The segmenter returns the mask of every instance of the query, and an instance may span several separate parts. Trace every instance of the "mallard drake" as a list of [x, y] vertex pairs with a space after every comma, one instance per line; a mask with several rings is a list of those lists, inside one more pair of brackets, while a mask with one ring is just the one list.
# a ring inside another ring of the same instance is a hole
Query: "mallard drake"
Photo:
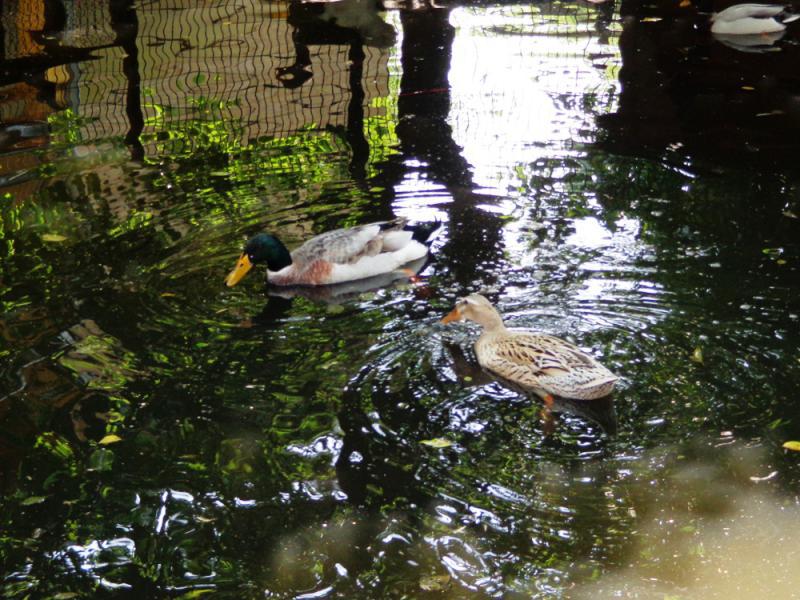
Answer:
[[786, 6], [780, 5], [746, 3], [734, 5], [711, 16], [711, 32], [715, 34], [732, 35], [748, 35], [780, 32], [786, 29], [786, 24], [799, 19], [800, 15], [796, 15], [789, 12]]
[[605, 397], [611, 393], [618, 378], [596, 360], [572, 344], [547, 334], [526, 330], [511, 330], [506, 327], [499, 312], [486, 298], [479, 294], [473, 294], [458, 300], [454, 309], [442, 319], [442, 323], [465, 320], [474, 321], [483, 327], [483, 332], [475, 344], [475, 350], [479, 363], [483, 368], [529, 392], [533, 392], [544, 399], [548, 406], [552, 405], [554, 396], [575, 400], [591, 400]]
[[440, 223], [409, 225], [406, 219], [399, 218], [391, 221], [379, 222], [330, 231], [311, 238], [291, 253], [277, 237], [266, 233], [259, 233], [248, 241], [234, 269], [225, 279], [228, 287], [236, 285], [256, 264], [267, 264], [267, 283], [279, 286], [314, 286], [334, 284], [368, 278], [393, 271], [412, 261], [422, 258], [428, 253], [430, 239]]

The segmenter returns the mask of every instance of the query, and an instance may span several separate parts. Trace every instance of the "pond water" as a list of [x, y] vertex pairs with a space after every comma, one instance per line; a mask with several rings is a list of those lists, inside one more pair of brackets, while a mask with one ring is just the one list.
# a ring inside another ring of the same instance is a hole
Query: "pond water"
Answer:
[[[797, 591], [798, 456], [781, 445], [800, 438], [799, 252], [800, 44], [793, 34], [750, 48], [713, 38], [697, 8], [575, 3], [391, 4], [381, 13], [370, 3], [347, 0], [336, 5], [214, 1], [37, 3], [19, 1], [2, 4], [3, 69], [0, 84], [1, 385], [0, 426], [3, 597], [358, 598], [786, 597]], [[293, 248], [314, 233], [395, 216], [443, 223], [419, 282], [331, 293], [276, 294], [257, 273], [232, 289], [223, 282], [249, 234], [270, 229]], [[573, 341], [623, 378], [612, 402], [561, 404], [553, 427], [541, 418], [541, 405], [484, 376], [475, 366], [475, 327], [437, 323], [458, 297], [476, 290], [493, 299], [512, 326], [535, 328]]]

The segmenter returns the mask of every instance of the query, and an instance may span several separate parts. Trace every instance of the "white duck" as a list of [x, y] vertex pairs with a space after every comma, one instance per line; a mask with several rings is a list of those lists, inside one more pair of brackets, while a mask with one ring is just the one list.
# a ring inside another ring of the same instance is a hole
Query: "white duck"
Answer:
[[730, 35], [754, 35], [781, 32], [786, 29], [786, 24], [800, 19], [800, 15], [796, 15], [789, 12], [786, 6], [779, 5], [747, 3], [734, 5], [718, 13], [714, 13], [711, 18], [711, 32], [715, 34]]

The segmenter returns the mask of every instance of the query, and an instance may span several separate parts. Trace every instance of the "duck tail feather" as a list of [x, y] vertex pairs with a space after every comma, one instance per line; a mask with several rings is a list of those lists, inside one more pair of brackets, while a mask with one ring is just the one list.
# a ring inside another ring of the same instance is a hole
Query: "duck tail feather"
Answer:
[[417, 225], [405, 225], [404, 230], [412, 232], [412, 239], [421, 243], [426, 244], [431, 243], [433, 235], [442, 225], [441, 221], [437, 219], [433, 222], [416, 224]]
[[400, 217], [387, 221], [379, 223], [380, 229], [382, 231], [386, 231], [395, 229], [398, 230], [403, 229], [407, 229], [408, 219], [401, 217]]

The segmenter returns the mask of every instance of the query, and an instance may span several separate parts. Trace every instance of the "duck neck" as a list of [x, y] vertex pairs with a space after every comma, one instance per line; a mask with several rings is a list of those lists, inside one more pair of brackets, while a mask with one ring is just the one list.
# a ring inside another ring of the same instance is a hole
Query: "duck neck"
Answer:
[[492, 311], [481, 315], [479, 320], [476, 321], [484, 328], [484, 333], [501, 333], [507, 330], [500, 315], [494, 308]]
[[267, 261], [267, 267], [269, 271], [276, 272], [281, 270], [291, 265], [293, 261], [290, 253], [284, 244], [276, 238], [273, 238], [273, 243], [269, 257]]

